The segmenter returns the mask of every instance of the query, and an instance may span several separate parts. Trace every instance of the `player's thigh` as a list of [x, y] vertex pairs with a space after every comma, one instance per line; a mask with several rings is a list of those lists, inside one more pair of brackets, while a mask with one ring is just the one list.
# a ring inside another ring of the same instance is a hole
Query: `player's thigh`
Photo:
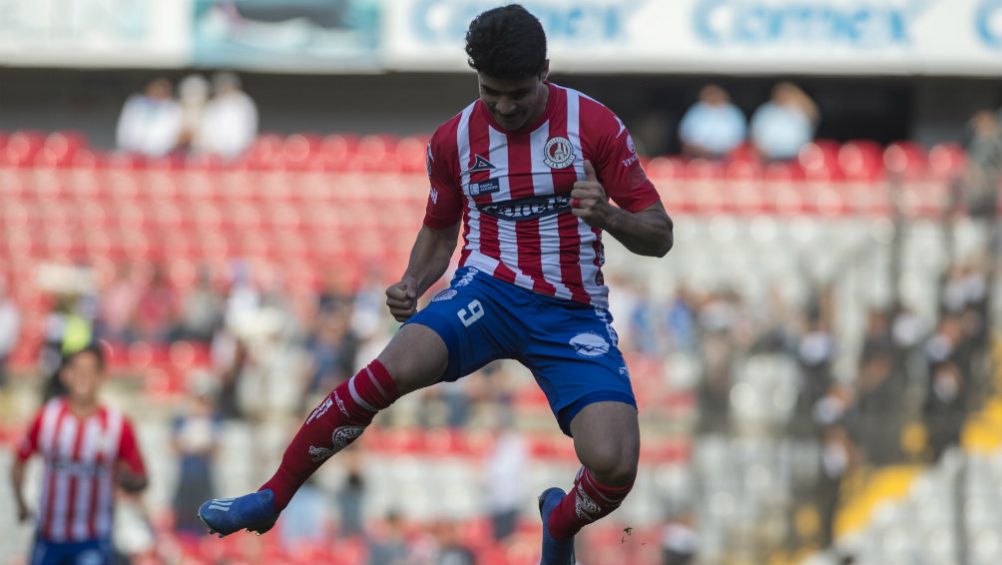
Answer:
[[612, 401], [635, 407], [636, 403], [625, 361], [617, 346], [617, 338], [604, 311], [570, 305], [549, 304], [536, 318], [522, 358], [546, 396], [562, 430], [566, 435], [572, 435], [571, 422], [580, 411], [591, 404]]
[[380, 354], [378, 359], [388, 371], [401, 394], [405, 394], [438, 382], [445, 371], [448, 363], [448, 349], [442, 337], [430, 327], [417, 323], [412, 323], [402, 327]]
[[[450, 287], [436, 295], [429, 304], [406, 323], [400, 334], [408, 331], [406, 339], [395, 338], [380, 357], [381, 362], [392, 364], [405, 374], [419, 376], [406, 379], [401, 392], [406, 392], [444, 380], [454, 381], [497, 359], [510, 357], [518, 346], [518, 314], [504, 297], [497, 294], [509, 291], [485, 275], [471, 269], [462, 269], [457, 272]], [[390, 374], [395, 375], [393, 367], [386, 365]]]
[[630, 482], [635, 474], [640, 450], [640, 436], [637, 410], [632, 404], [616, 401], [601, 401], [585, 405], [571, 420], [570, 427], [574, 441], [575, 450], [580, 461], [596, 475], [612, 484]]

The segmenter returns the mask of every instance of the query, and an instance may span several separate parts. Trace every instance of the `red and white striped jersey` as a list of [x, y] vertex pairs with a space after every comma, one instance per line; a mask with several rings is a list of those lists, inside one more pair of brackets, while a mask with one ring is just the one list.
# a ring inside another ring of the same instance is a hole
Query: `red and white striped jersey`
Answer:
[[545, 112], [536, 123], [514, 133], [499, 127], [486, 105], [479, 99], [437, 129], [428, 147], [428, 170], [431, 186], [424, 223], [432, 229], [443, 229], [463, 219], [465, 240], [459, 266], [471, 266], [513, 284], [549, 296], [606, 308], [608, 292], [600, 270], [605, 261], [600, 232], [572, 214], [569, 195], [576, 181], [585, 179], [584, 160], [590, 160], [608, 196], [620, 207], [633, 213], [645, 209], [660, 200], [657, 192], [642, 168], [629, 133], [615, 114], [600, 103], [572, 89], [548, 83], [549, 94]]
[[45, 461], [40, 502], [36, 511], [38, 535], [49, 542], [77, 542], [108, 538], [111, 533], [115, 488], [115, 466], [122, 461], [133, 473], [145, 475], [145, 468], [130, 421], [118, 410], [101, 407], [93, 415], [81, 420], [72, 413], [65, 399], [57, 398], [50, 401], [40, 409], [18, 449], [17, 456], [22, 462], [38, 452]]

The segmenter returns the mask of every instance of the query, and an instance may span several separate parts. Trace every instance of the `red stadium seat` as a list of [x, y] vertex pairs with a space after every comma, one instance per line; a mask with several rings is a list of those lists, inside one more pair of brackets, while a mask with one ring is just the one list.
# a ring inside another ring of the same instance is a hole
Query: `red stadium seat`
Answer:
[[880, 178], [883, 172], [883, 159], [882, 150], [878, 143], [862, 140], [848, 142], [840, 147], [838, 154], [838, 164], [848, 180], [874, 181]]
[[31, 166], [44, 144], [45, 138], [42, 133], [35, 131], [17, 131], [8, 138], [4, 147], [4, 154], [6, 162], [14, 166], [21, 167]]
[[928, 158], [928, 169], [934, 179], [943, 180], [949, 180], [957, 177], [961, 175], [965, 172], [967, 164], [967, 156], [962, 146], [953, 143], [937, 144], [929, 151]]
[[924, 149], [918, 144], [906, 141], [892, 143], [884, 152], [884, 163], [888, 172], [904, 179], [918, 179], [925, 173], [926, 165], [926, 155]]
[[67, 131], [53, 133], [47, 136], [41, 150], [39, 157], [39, 163], [43, 166], [58, 167], [62, 167], [70, 165], [77, 151], [86, 146], [86, 140], [82, 134], [78, 132]]
[[803, 147], [800, 152], [798, 158], [799, 163], [808, 178], [821, 179], [829, 179], [838, 176], [841, 172], [839, 168], [838, 158], [839, 146], [836, 142], [825, 140], [818, 140]]
[[685, 173], [685, 163], [683, 159], [672, 157], [656, 157], [647, 162], [646, 169], [647, 173], [652, 177], [659, 179], [671, 180], [683, 178]]

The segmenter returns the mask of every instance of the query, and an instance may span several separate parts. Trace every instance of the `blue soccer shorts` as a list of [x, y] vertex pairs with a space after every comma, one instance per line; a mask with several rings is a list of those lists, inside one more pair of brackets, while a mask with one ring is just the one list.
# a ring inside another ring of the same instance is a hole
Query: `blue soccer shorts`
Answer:
[[98, 539], [80, 542], [58, 543], [48, 541], [40, 537], [36, 537], [29, 565], [111, 565], [113, 561], [113, 552], [110, 540]]
[[448, 349], [448, 366], [442, 380], [454, 381], [497, 359], [515, 359], [527, 367], [545, 394], [562, 431], [570, 436], [570, 422], [581, 409], [590, 404], [603, 401], [618, 401], [637, 407], [625, 361], [617, 346], [618, 338], [611, 324], [612, 319], [607, 310], [539, 294], [497, 279], [474, 268], [467, 267], [457, 270], [449, 288], [438, 293], [427, 306], [408, 320], [406, 324], [419, 324], [430, 328], [442, 338]]

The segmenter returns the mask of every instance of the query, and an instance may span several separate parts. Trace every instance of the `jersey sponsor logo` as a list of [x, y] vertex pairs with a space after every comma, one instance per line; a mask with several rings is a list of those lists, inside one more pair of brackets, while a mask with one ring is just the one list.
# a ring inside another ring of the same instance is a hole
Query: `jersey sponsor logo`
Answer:
[[477, 196], [479, 195], [495, 193], [500, 191], [500, 183], [499, 179], [491, 179], [487, 181], [478, 183], [469, 183], [469, 191], [471, 196]]
[[485, 158], [480, 155], [475, 155], [475, 161], [472, 167], [466, 172], [470, 172], [469, 173], [486, 171], [495, 169], [496, 167]]
[[438, 293], [430, 302], [437, 302], [446, 301], [451, 299], [455, 297], [458, 293], [458, 291], [450, 288], [451, 289], [445, 289]]
[[636, 154], [636, 149], [635, 144], [630, 134], [627, 134], [626, 145], [627, 143], [627, 148], [632, 154]]
[[495, 218], [512, 221], [520, 221], [536, 219], [557, 214], [570, 209], [570, 195], [542, 195], [495, 203], [486, 203], [478, 206], [479, 211]]
[[586, 357], [598, 357], [608, 352], [610, 348], [609, 342], [596, 333], [587, 332], [576, 335], [568, 342], [575, 350], [577, 354]]
[[547, 141], [544, 147], [544, 163], [551, 168], [555, 169], [564, 168], [573, 163], [575, 157], [573, 147], [570, 141], [565, 137], [553, 137]]
[[54, 471], [66, 473], [78, 478], [88, 478], [97, 476], [103, 468], [95, 463], [83, 462], [60, 458], [51, 461], [51, 466]]
[[433, 204], [437, 204], [438, 196], [438, 192], [436, 188], [432, 187], [430, 190], [430, 200], [431, 198]]

